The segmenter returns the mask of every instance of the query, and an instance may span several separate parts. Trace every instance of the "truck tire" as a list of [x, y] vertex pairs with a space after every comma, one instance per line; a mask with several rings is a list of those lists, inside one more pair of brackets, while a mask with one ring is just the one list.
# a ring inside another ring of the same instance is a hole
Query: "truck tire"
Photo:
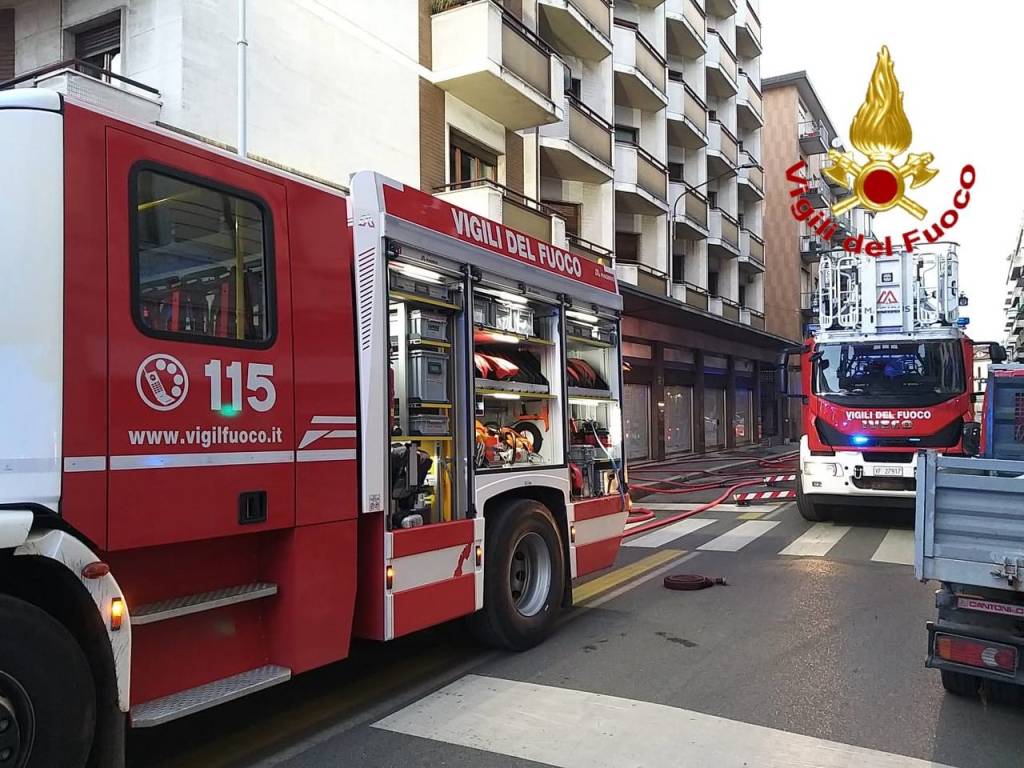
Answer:
[[979, 692], [981, 681], [978, 677], [960, 672], [943, 669], [940, 671], [942, 684], [945, 690], [954, 695], [973, 698], [977, 696]]
[[[0, 595], [0, 701], [0, 765], [13, 768], [81, 768], [86, 765], [93, 739], [96, 715], [96, 702], [94, 682], [88, 662], [78, 643], [66, 628], [47, 613], [31, 604], [12, 597]], [[12, 753], [4, 761], [3, 756], [8, 748]]]
[[803, 492], [802, 483], [802, 477], [798, 474], [796, 494], [798, 510], [804, 519], [813, 522], [821, 522], [829, 519], [829, 516], [823, 508], [821, 504], [816, 503]]
[[482, 609], [470, 617], [470, 626], [476, 636], [485, 644], [510, 650], [521, 651], [535, 646], [550, 635], [560, 612], [565, 584], [565, 570], [562, 541], [556, 524], [548, 508], [539, 502], [527, 498], [510, 502], [487, 519], [484, 576], [484, 603]]

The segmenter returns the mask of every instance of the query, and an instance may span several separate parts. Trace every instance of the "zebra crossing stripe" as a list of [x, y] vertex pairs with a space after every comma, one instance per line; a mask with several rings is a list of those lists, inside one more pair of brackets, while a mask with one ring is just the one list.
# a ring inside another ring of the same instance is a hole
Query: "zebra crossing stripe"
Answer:
[[728, 532], [697, 548], [702, 551], [714, 551], [733, 552], [738, 551], [778, 525], [780, 521], [772, 521], [755, 520], [745, 522]]
[[780, 555], [814, 557], [821, 557], [825, 555], [851, 530], [851, 526], [838, 526], [831, 523], [817, 523], [778, 554]]
[[649, 548], [659, 547], [714, 523], [718, 519], [702, 518], [688, 518], [630, 541], [624, 542], [621, 546]]

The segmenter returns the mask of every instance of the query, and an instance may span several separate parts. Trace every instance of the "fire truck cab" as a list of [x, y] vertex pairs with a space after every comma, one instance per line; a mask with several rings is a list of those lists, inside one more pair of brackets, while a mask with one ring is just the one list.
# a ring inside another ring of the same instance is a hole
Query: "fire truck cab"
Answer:
[[468, 629], [495, 645], [521, 650], [543, 640], [572, 598], [571, 581], [614, 562], [626, 517], [621, 421], [620, 298], [612, 269], [368, 171], [353, 176], [350, 195], [231, 155], [161, 129], [129, 123], [48, 91], [27, 89], [0, 93], [0, 138], [6, 171], [0, 197], [0, 275], [6, 294], [0, 309], [0, 720], [0, 763], [39, 768], [123, 765], [124, 728], [154, 726], [243, 696], [347, 656], [353, 636], [384, 641], [465, 616]]
[[958, 308], [967, 302], [959, 290], [957, 245], [941, 243], [931, 250], [877, 257], [851, 254], [823, 255], [819, 275], [819, 329], [801, 348], [801, 389], [804, 405], [797, 497], [800, 511], [807, 520], [826, 520], [829, 506], [913, 506], [915, 497], [916, 450], [930, 447], [949, 454], [961, 454], [975, 427], [972, 402], [973, 342], [965, 335]]

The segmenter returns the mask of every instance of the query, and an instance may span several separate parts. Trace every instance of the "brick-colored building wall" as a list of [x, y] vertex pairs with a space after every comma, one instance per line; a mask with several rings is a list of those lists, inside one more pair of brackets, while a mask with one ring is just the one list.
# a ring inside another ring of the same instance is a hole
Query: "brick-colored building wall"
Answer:
[[800, 307], [800, 291], [801, 260], [799, 249], [799, 226], [790, 213], [791, 198], [786, 180], [786, 169], [799, 159], [799, 147], [797, 135], [797, 88], [793, 85], [765, 90], [763, 103], [765, 126], [762, 132], [762, 153], [765, 175], [765, 195], [763, 227], [765, 243], [765, 262], [764, 295], [766, 331], [799, 341], [802, 335], [802, 321]]

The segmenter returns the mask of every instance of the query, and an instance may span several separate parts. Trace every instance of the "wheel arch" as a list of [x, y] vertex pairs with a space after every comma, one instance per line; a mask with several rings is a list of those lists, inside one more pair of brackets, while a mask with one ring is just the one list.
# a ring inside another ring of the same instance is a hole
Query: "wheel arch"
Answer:
[[65, 530], [43, 528], [32, 531], [23, 543], [15, 548], [0, 552], [0, 591], [25, 601], [45, 611], [66, 627], [79, 644], [89, 663], [96, 684], [99, 707], [114, 705], [122, 712], [128, 712], [130, 696], [131, 627], [126, 602], [121, 628], [113, 631], [110, 626], [110, 612], [113, 599], [125, 597], [111, 574], [87, 580], [82, 574], [83, 567], [100, 560], [86, 544]]
[[572, 585], [570, 555], [570, 536], [568, 516], [568, 506], [565, 489], [555, 485], [538, 485], [533, 484], [518, 486], [501, 491], [487, 498], [483, 506], [483, 514], [486, 522], [496, 515], [499, 515], [509, 502], [524, 499], [534, 500], [544, 505], [551, 513], [558, 531], [563, 553], [563, 566], [565, 587], [562, 600], [563, 607], [568, 607], [572, 601]]

